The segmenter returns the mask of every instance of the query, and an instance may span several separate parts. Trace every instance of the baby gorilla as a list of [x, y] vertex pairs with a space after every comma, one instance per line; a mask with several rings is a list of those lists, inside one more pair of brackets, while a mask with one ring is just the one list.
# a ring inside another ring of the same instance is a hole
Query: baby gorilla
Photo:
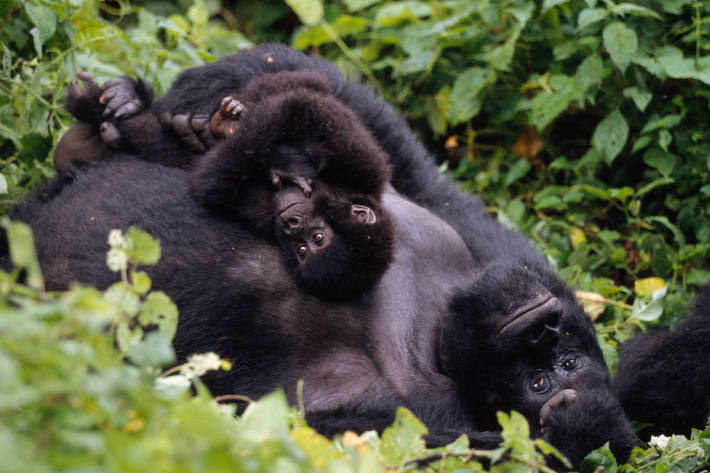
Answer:
[[[191, 190], [193, 197], [220, 217], [242, 221], [260, 236], [277, 243], [300, 286], [308, 292], [330, 299], [342, 299], [362, 294], [374, 285], [390, 264], [393, 250], [393, 228], [380, 200], [390, 176], [386, 156], [354, 114], [330, 93], [326, 80], [314, 73], [299, 71], [262, 76], [247, 84], [238, 98], [226, 97], [218, 111], [206, 123], [213, 135], [226, 137], [205, 154], [198, 155], [185, 148], [172, 129], [164, 129], [154, 114], [147, 110], [150, 97], [143, 84], [126, 78], [110, 81], [103, 90], [85, 75], [79, 77], [87, 84], [83, 90], [73, 82], [66, 107], [99, 137], [102, 149], [93, 148], [97, 140], [84, 142], [90, 155], [110, 155], [110, 149], [127, 150], [148, 161], [191, 169]], [[125, 109], [127, 103], [132, 112], [144, 111], [125, 119], [112, 111]], [[81, 158], [65, 154], [58, 160], [67, 166]], [[70, 137], [74, 144], [61, 149], [81, 150], [80, 141]], [[111, 110], [101, 109], [105, 101]], [[119, 96], [124, 103], [114, 103]]]

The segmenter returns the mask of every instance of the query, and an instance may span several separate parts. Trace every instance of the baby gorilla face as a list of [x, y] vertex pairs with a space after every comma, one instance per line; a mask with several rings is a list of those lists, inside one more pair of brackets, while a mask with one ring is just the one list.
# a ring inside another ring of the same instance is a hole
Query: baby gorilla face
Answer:
[[275, 221], [277, 237], [284, 254], [303, 288], [322, 297], [340, 299], [361, 294], [372, 286], [387, 268], [391, 259], [392, 230], [383, 211], [374, 200], [360, 196], [351, 196], [343, 192], [332, 193], [323, 188], [317, 188], [309, 198], [298, 187], [288, 187], [274, 194]]

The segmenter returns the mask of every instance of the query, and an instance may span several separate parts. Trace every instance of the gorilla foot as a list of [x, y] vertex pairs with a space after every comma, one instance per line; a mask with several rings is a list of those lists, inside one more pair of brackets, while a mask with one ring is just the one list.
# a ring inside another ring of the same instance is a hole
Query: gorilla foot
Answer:
[[201, 154], [204, 153], [214, 145], [217, 140], [210, 127], [210, 116], [206, 114], [196, 113], [184, 113], [172, 115], [168, 112], [164, 112], [158, 117], [161, 124], [166, 127], [172, 129], [178, 136], [184, 145], [188, 147], [193, 153]]
[[227, 96], [222, 100], [220, 108], [212, 117], [210, 121], [210, 129], [213, 135], [218, 137], [225, 138], [235, 132], [238, 121], [243, 114], [246, 108], [240, 101], [233, 97]]
[[271, 183], [278, 189], [283, 188], [284, 182], [287, 181], [292, 183], [301, 190], [306, 197], [310, 197], [312, 193], [312, 179], [286, 172], [272, 169], [270, 172]]

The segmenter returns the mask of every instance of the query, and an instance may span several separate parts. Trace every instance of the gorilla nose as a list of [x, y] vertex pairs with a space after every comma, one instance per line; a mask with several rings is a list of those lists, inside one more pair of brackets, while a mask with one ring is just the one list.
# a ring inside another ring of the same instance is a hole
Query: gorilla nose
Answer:
[[282, 230], [288, 234], [298, 230], [303, 226], [304, 220], [302, 216], [296, 215], [283, 215], [278, 218], [278, 223]]
[[564, 389], [551, 397], [543, 404], [540, 410], [540, 417], [539, 421], [541, 426], [545, 426], [554, 410], [562, 406], [566, 406], [573, 403], [577, 397], [577, 391], [570, 389]]

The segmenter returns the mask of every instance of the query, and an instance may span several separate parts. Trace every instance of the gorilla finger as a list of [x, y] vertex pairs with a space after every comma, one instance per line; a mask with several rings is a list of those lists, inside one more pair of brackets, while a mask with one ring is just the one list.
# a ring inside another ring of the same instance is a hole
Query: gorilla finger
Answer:
[[196, 114], [192, 116], [190, 123], [193, 129], [196, 133], [198, 137], [206, 148], [210, 148], [217, 142], [210, 127], [210, 116], [205, 114]]
[[120, 144], [121, 138], [120, 134], [118, 130], [114, 124], [110, 122], [102, 122], [99, 128], [100, 133], [102, 141], [108, 145], [113, 148], [118, 148]]
[[94, 82], [92, 78], [88, 73], [84, 72], [79, 72], [78, 74], [77, 72], [77, 77], [83, 82], [86, 87], [94, 87], [98, 88], [98, 85]]
[[76, 97], [80, 95], [81, 93], [81, 89], [78, 82], [77, 78], [73, 78], [70, 83], [70, 85], [68, 91], [68, 95], [71, 97]]
[[187, 114], [177, 114], [172, 117], [172, 126], [174, 130], [189, 149], [197, 153], [203, 153], [207, 150], [193, 130], [190, 121], [190, 116]]
[[139, 113], [142, 107], [141, 103], [138, 100], [134, 99], [118, 107], [114, 113], [114, 117], [119, 119], [124, 118], [128, 118], [135, 115]]
[[158, 117], [159, 122], [165, 127], [173, 128], [173, 115], [169, 112], [162, 112]]

